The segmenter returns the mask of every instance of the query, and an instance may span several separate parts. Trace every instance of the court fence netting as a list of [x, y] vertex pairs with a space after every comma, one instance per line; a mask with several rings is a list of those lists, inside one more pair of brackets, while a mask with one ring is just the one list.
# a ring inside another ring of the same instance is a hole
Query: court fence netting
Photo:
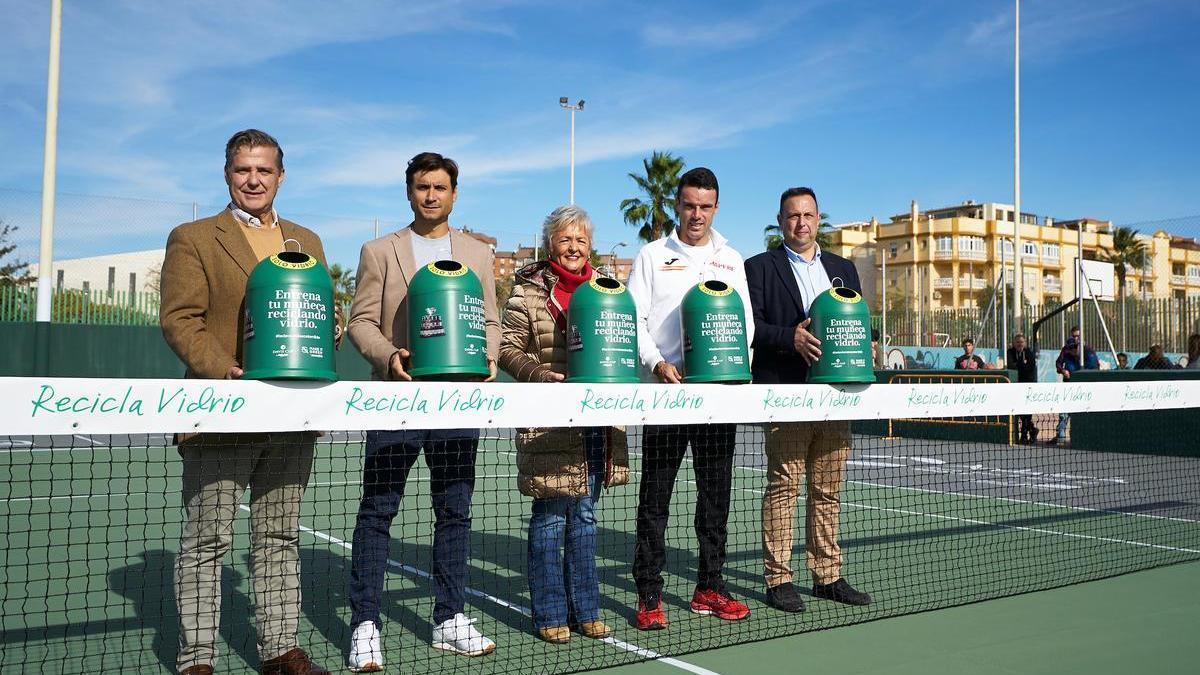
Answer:
[[[213, 632], [219, 672], [250, 672], [260, 665], [260, 645], [291, 638], [331, 671], [345, 670], [353, 626], [365, 617], [379, 620], [388, 671], [572, 673], [1004, 597], [1200, 559], [1200, 380], [1070, 384], [916, 383], [842, 386], [505, 384], [340, 382], [332, 384], [155, 380], [0, 378], [0, 665], [38, 672], [174, 672], [184, 634], [193, 659], [210, 659], [197, 635]], [[460, 611], [497, 647], [477, 659], [433, 649], [433, 618]], [[690, 611], [698, 583], [745, 603], [750, 614], [736, 621]], [[599, 640], [574, 631], [563, 645], [540, 640], [534, 616], [543, 626], [602, 621], [612, 632]], [[870, 596], [870, 604], [846, 604], [813, 592], [814, 573], [824, 585], [839, 577]], [[660, 596], [668, 626], [652, 632], [636, 628], [639, 597]], [[807, 611], [785, 612], [767, 603], [768, 577], [773, 586], [792, 580]], [[298, 523], [298, 581], [277, 523]], [[1062, 413], [1065, 441], [1051, 446]], [[220, 601], [219, 623], [203, 626]]]

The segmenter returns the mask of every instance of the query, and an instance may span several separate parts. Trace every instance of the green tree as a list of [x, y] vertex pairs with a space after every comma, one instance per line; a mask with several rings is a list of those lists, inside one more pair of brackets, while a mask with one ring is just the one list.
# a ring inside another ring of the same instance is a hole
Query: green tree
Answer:
[[645, 175], [633, 173], [628, 174], [645, 196], [624, 199], [620, 205], [624, 220], [628, 224], [639, 228], [638, 236], [642, 241], [650, 242], [668, 235], [675, 226], [675, 195], [678, 188], [679, 176], [685, 164], [683, 159], [666, 152], [654, 151], [650, 159], [643, 159]]
[[352, 269], [343, 267], [339, 263], [334, 263], [330, 269], [330, 274], [333, 280], [335, 300], [337, 304], [342, 307], [348, 307], [352, 304], [356, 288], [356, 279]]
[[19, 228], [0, 222], [0, 286], [11, 286], [26, 283], [33, 279], [28, 272], [29, 263], [15, 259], [9, 261], [5, 259], [15, 252], [17, 247], [15, 243], [10, 243], [9, 238]]
[[[783, 237], [779, 224], [775, 223], [764, 227], [764, 242], [767, 250], [773, 250], [783, 246]], [[820, 221], [816, 237], [816, 244], [823, 249], [831, 246], [831, 239], [832, 225], [828, 222], [829, 216], [825, 213], [820, 213]]]
[[1102, 246], [1098, 259], [1113, 264], [1118, 282], [1118, 297], [1122, 302], [1125, 296], [1127, 268], [1142, 269], [1148, 261], [1148, 252], [1145, 242], [1137, 237], [1138, 231], [1129, 227], [1118, 227], [1112, 234], [1113, 244], [1111, 249]]
[[509, 276], [502, 278], [497, 278], [495, 282], [496, 300], [498, 312], [502, 317], [506, 305], [515, 285], [515, 276]]

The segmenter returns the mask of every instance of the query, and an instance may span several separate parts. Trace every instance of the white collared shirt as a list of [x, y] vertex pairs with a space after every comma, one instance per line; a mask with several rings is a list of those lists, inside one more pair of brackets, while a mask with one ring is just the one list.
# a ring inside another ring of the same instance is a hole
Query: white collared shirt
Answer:
[[822, 253], [819, 245], [815, 244], [816, 252], [811, 261], [784, 245], [790, 266], [799, 288], [805, 315], [809, 314], [810, 308], [815, 299], [822, 293], [832, 288], [832, 283], [822, 263], [821, 258]]
[[279, 218], [276, 210], [272, 207], [271, 214], [271, 223], [265, 223], [260, 219], [239, 208], [232, 201], [228, 206], [235, 218], [244, 225], [257, 229], [271, 229], [277, 227], [279, 222]]

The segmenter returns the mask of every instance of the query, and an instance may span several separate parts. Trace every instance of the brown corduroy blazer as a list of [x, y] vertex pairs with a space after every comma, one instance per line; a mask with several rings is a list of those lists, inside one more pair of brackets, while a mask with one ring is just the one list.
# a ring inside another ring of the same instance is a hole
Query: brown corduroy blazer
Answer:
[[[231, 366], [242, 366], [242, 357], [245, 291], [249, 274], [259, 262], [233, 213], [228, 208], [217, 215], [176, 226], [169, 235], [160, 280], [161, 303], [160, 324], [166, 341], [187, 367], [186, 377], [217, 379], [223, 378]], [[281, 218], [279, 224], [283, 238], [297, 240], [303, 252], [315, 256], [324, 266], [326, 262], [320, 239], [314, 232]]]
[[[348, 326], [350, 340], [371, 365], [374, 379], [390, 380], [389, 366], [393, 353], [408, 346], [408, 309], [407, 296], [409, 284], [417, 269], [411, 244], [412, 230], [407, 227], [362, 245], [356, 276], [356, 290]], [[480, 280], [484, 296], [487, 355], [488, 360], [497, 361], [500, 338], [500, 326], [496, 301], [492, 251], [489, 246], [451, 227], [451, 252], [453, 259], [467, 266]]]

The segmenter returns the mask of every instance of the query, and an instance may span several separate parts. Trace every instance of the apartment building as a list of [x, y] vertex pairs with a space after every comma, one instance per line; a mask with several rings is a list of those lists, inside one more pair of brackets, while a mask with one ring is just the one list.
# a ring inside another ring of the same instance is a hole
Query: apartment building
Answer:
[[[968, 308], [986, 305], [985, 291], [998, 285], [1002, 267], [1009, 282], [1015, 277], [1015, 229], [1020, 226], [1023, 291], [1028, 302], [1039, 305], [1076, 297], [1074, 266], [1082, 238], [1083, 259], [1096, 259], [1112, 247], [1113, 222], [1089, 218], [1061, 221], [1022, 212], [1018, 219], [1011, 204], [965, 202], [956, 206], [920, 211], [914, 201], [910, 213], [892, 216], [889, 223], [866, 222], [843, 225], [832, 231], [832, 250], [855, 261], [864, 282], [864, 294], [880, 302], [884, 261], [886, 257], [888, 298], [918, 298], [926, 308]], [[1149, 259], [1146, 269], [1127, 269], [1126, 293], [1158, 298], [1200, 296], [1200, 245], [1193, 239], [1171, 235], [1161, 230], [1138, 235], [1145, 242]], [[865, 287], [868, 277], [874, 281], [872, 290]]]

